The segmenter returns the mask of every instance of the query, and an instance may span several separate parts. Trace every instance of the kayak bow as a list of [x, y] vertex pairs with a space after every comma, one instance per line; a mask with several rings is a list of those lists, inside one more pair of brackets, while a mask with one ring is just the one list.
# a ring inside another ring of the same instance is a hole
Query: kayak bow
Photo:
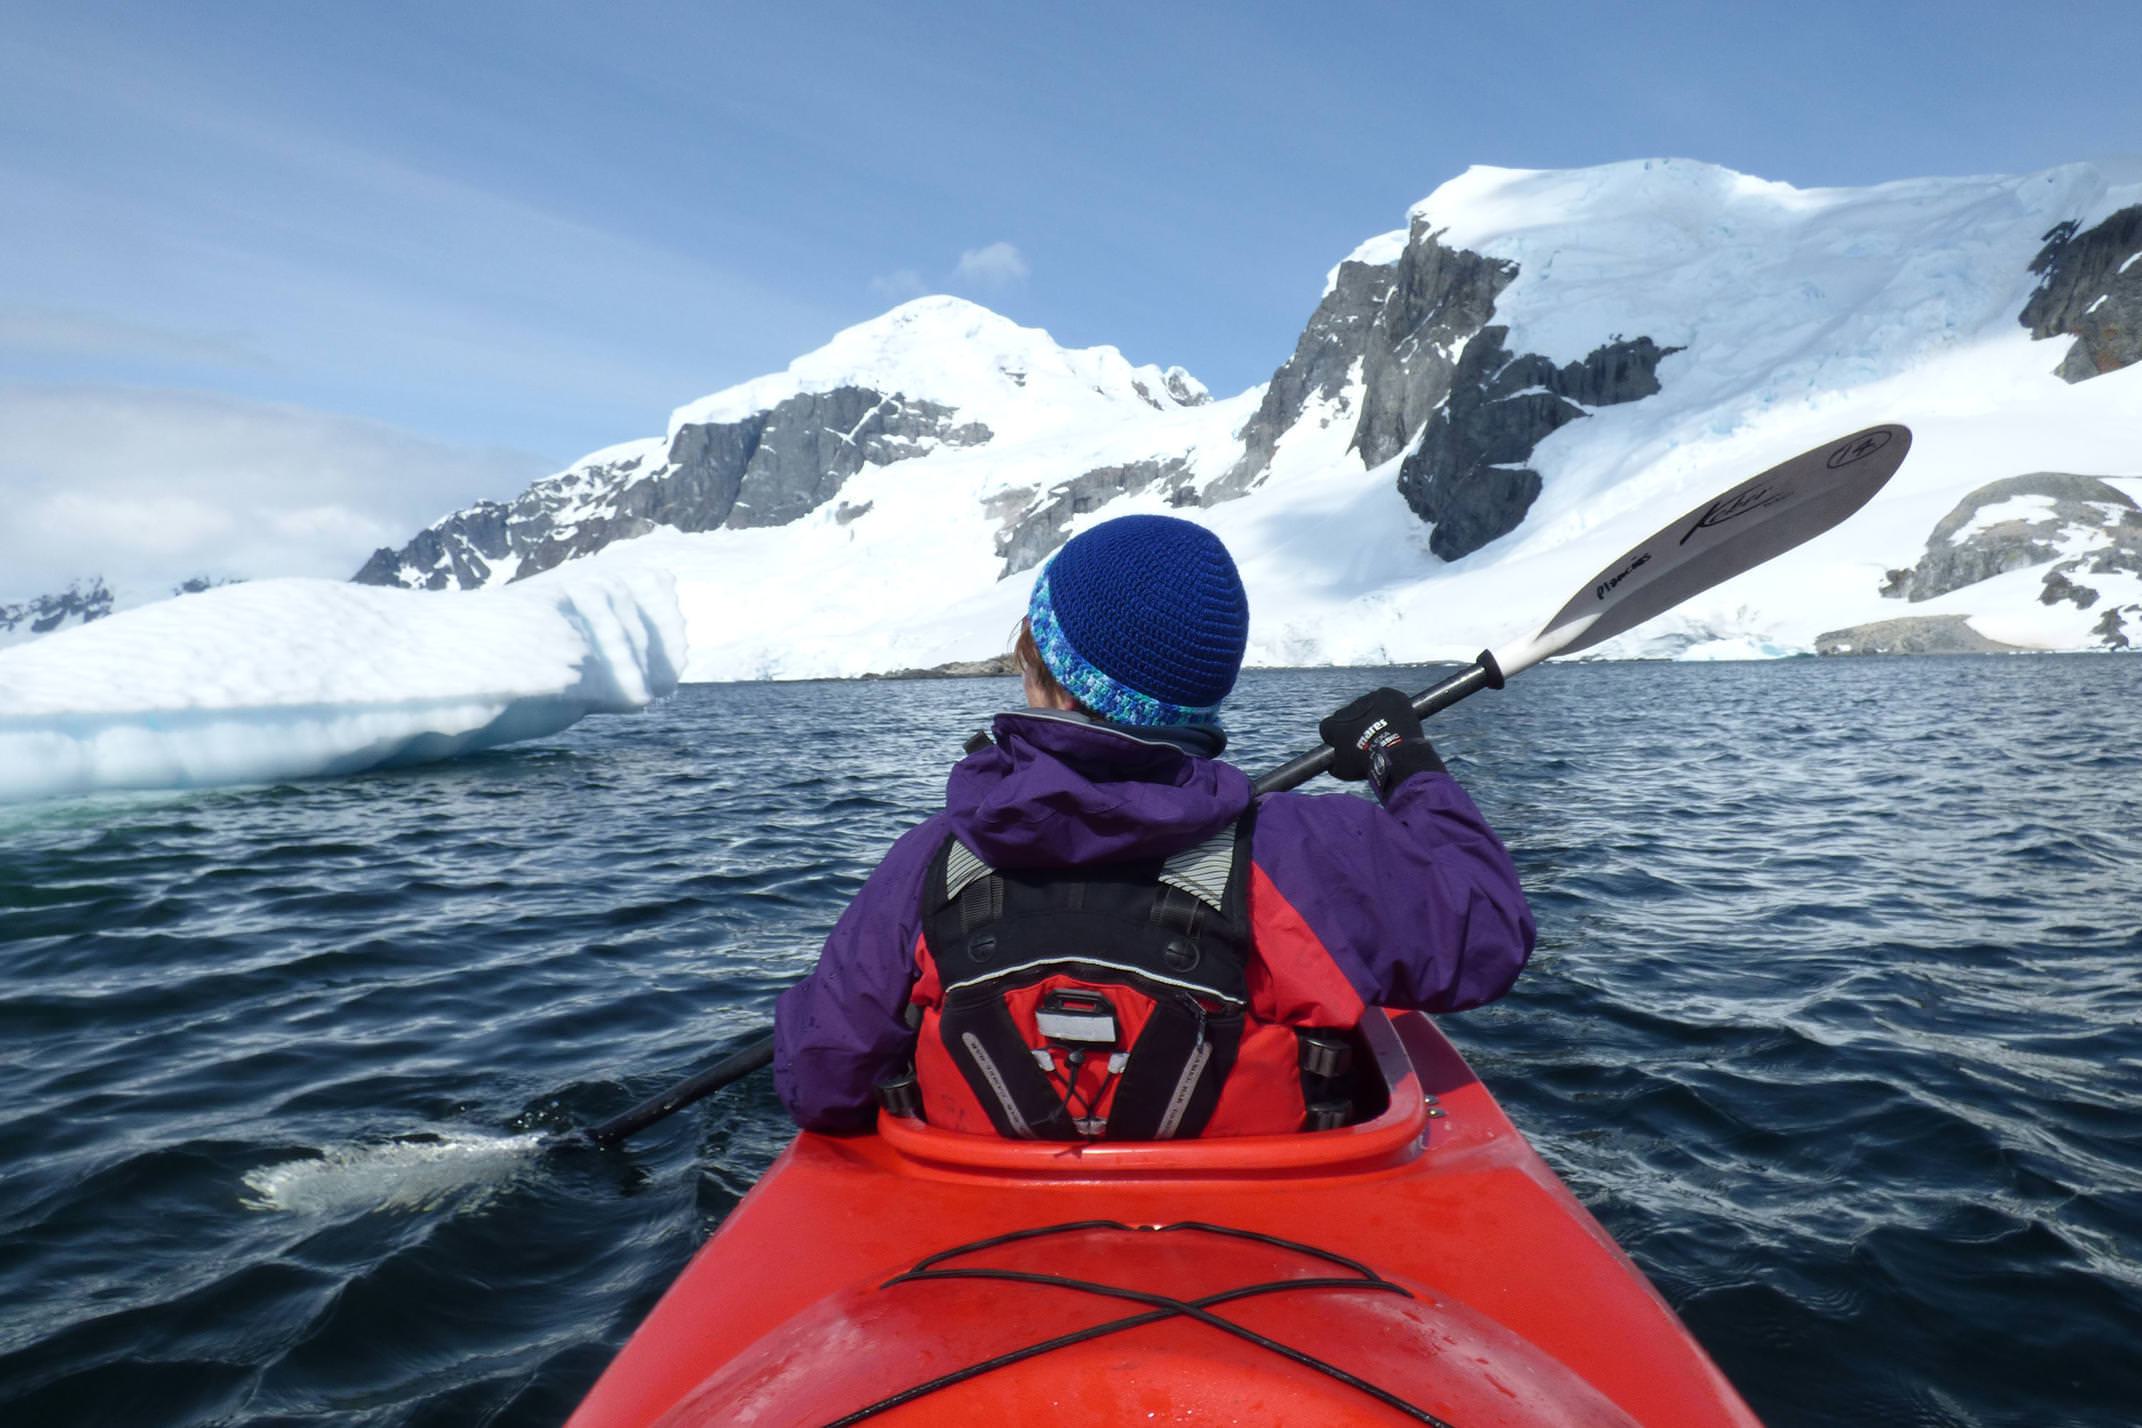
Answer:
[[1150, 1422], [1681, 1425], [1755, 1424], [1755, 1418], [1649, 1283], [1541, 1160], [1431, 1020], [1415, 1012], [1365, 1022], [1359, 1082], [1382, 1109], [1352, 1127], [1295, 1135], [1155, 1143], [1012, 1141], [958, 1134], [885, 1115], [870, 1136], [800, 1135], [693, 1260], [574, 1414], [572, 1428], [765, 1424]]

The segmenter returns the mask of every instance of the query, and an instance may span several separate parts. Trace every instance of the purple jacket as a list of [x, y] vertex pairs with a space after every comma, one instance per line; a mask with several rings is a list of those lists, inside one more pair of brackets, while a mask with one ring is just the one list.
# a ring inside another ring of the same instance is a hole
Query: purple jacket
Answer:
[[[950, 772], [945, 809], [899, 838], [833, 929], [814, 971], [778, 998], [773, 1069], [777, 1091], [800, 1126], [817, 1131], [853, 1131], [872, 1124], [876, 1080], [910, 1060], [915, 1035], [907, 1020], [928, 866], [953, 833], [993, 867], [1063, 867], [1160, 858], [1204, 840], [1243, 813], [1252, 798], [1248, 776], [1228, 764], [1077, 717], [1027, 712], [995, 719], [996, 744], [964, 759]], [[1251, 853], [1265, 901], [1307, 932], [1363, 1005], [1455, 1011], [1491, 1002], [1510, 988], [1534, 946], [1535, 926], [1507, 852], [1461, 787], [1448, 773], [1426, 771], [1401, 781], [1383, 806], [1349, 795], [1272, 794], [1260, 800]]]

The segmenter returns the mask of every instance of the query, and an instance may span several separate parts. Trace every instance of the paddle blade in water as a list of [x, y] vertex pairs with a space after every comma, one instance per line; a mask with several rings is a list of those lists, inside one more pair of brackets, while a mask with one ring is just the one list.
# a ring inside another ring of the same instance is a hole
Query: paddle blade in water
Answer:
[[1692, 511], [1619, 558], [1590, 581], [1531, 639], [1495, 653], [1507, 674], [1554, 654], [1570, 653], [1596, 645], [1829, 530], [1863, 507], [1898, 470], [1911, 445], [1911, 433], [1903, 425], [1882, 425], [1827, 443], [1756, 475]]
[[251, 1209], [323, 1216], [347, 1216], [387, 1209], [423, 1209], [464, 1191], [495, 1189], [533, 1159], [547, 1140], [536, 1133], [506, 1136], [466, 1133], [435, 1137], [333, 1147], [318, 1156], [288, 1161], [250, 1171], [243, 1178], [250, 1195], [241, 1203]]

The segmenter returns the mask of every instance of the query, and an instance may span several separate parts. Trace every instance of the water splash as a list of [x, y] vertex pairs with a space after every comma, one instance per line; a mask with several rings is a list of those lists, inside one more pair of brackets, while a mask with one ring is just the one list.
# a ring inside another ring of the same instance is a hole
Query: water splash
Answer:
[[324, 1216], [359, 1214], [388, 1209], [425, 1209], [465, 1191], [481, 1197], [496, 1191], [530, 1160], [547, 1138], [537, 1134], [503, 1135], [464, 1133], [369, 1144], [346, 1144], [329, 1148], [320, 1155], [282, 1162], [248, 1172], [242, 1179], [251, 1194], [240, 1201], [247, 1209]]

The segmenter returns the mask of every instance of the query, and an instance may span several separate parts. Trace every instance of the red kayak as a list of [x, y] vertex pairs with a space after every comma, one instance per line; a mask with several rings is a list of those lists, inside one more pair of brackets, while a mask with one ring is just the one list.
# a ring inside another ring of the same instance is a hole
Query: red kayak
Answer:
[[800, 1135], [685, 1270], [574, 1414], [572, 1428], [668, 1425], [1135, 1423], [1731, 1426], [1758, 1422], [1657, 1293], [1518, 1133], [1460, 1056], [1424, 1015], [1371, 1018], [1359, 1036], [1355, 1097], [1369, 1117], [1346, 1128], [1295, 1135], [1161, 1143], [1048, 1143], [959, 1135], [887, 1115], [869, 1137]]

